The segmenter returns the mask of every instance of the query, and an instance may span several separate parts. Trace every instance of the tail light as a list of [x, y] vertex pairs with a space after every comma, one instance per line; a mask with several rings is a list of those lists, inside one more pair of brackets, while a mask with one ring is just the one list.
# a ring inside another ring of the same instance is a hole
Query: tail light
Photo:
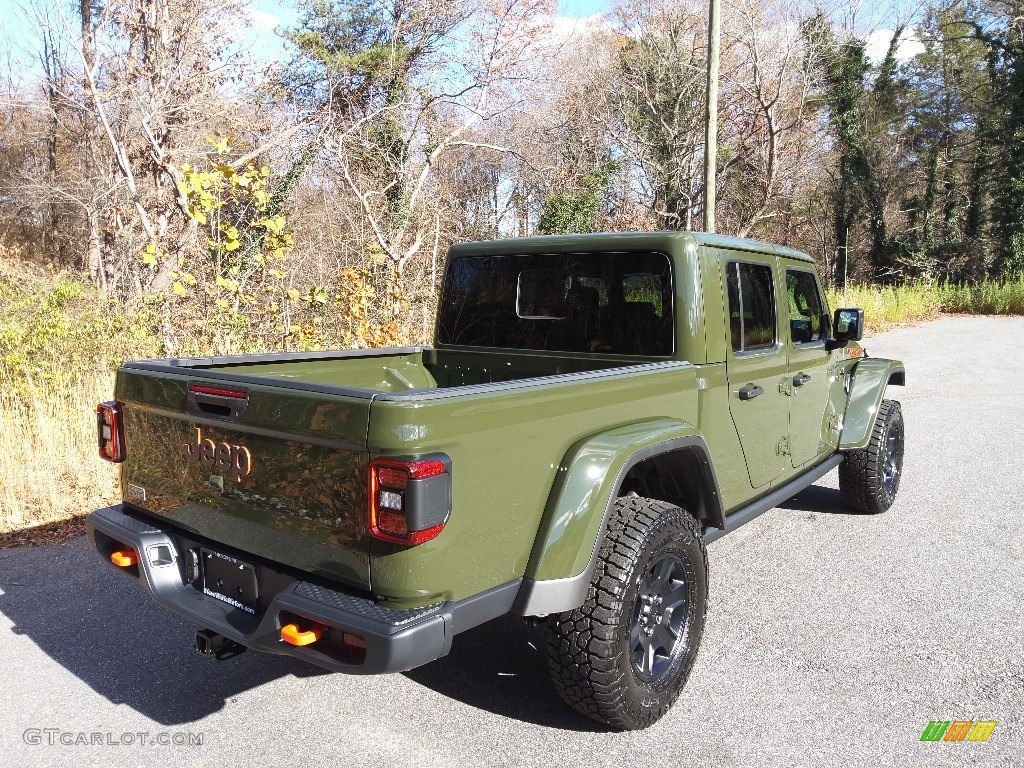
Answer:
[[114, 401], [109, 401], [97, 405], [98, 452], [100, 457], [110, 462], [119, 463], [125, 461], [125, 456], [122, 417], [122, 404]]
[[194, 383], [190, 383], [188, 389], [189, 393], [204, 394], [221, 398], [247, 400], [249, 396], [249, 392], [245, 390], [203, 385]]
[[448, 519], [451, 509], [451, 477], [447, 457], [438, 458], [432, 457], [408, 461], [388, 458], [374, 459], [369, 466], [369, 523], [371, 535], [382, 540], [405, 545], [415, 545], [431, 540], [441, 533]]

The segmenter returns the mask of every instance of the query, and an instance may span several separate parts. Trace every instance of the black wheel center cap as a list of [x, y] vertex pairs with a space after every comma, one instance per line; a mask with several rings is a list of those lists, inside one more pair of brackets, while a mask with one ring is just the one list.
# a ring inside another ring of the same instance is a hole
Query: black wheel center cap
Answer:
[[648, 634], [652, 633], [657, 625], [661, 623], [662, 617], [658, 612], [663, 598], [659, 595], [649, 595], [642, 598], [640, 616], [640, 620]]

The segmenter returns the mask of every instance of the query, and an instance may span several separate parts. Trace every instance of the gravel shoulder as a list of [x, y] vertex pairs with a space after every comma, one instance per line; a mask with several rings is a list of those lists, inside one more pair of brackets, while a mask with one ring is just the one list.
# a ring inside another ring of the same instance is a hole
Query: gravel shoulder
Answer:
[[[7, 765], [271, 765], [276, 763], [387, 766], [618, 766], [637, 758], [677, 766], [1018, 766], [1024, 761], [1024, 536], [1022, 521], [1024, 429], [1024, 318], [950, 318], [877, 335], [864, 343], [871, 355], [905, 360], [908, 386], [889, 390], [902, 404], [907, 433], [904, 479], [895, 507], [880, 517], [847, 513], [839, 501], [834, 472], [794, 499], [710, 546], [711, 604], [702, 648], [686, 690], [670, 714], [647, 732], [611, 733], [564, 707], [547, 678], [542, 630], [505, 618], [457, 637], [451, 656], [407, 674], [365, 678], [326, 674], [294, 660], [250, 652], [223, 664], [199, 657], [190, 649], [195, 627], [152, 604], [146, 594], [101, 563], [82, 538], [46, 547], [0, 550], [0, 736], [0, 763]], [[920, 743], [920, 735], [930, 720], [998, 720], [988, 743]], [[202, 740], [202, 744], [145, 744], [149, 740]]]

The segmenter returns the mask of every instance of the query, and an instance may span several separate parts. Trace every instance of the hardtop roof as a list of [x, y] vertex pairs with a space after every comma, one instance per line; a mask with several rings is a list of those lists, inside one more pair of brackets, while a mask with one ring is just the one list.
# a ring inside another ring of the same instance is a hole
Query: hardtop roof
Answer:
[[782, 256], [793, 259], [813, 263], [813, 258], [804, 252], [784, 246], [755, 240], [701, 232], [683, 231], [660, 231], [656, 232], [622, 232], [540, 236], [453, 243], [448, 254], [454, 258], [495, 254], [579, 252], [649, 249], [669, 251], [680, 242]]

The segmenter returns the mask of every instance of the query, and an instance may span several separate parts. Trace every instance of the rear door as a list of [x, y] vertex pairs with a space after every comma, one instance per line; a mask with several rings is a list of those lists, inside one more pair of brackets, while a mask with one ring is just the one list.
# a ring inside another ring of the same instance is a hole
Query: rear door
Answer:
[[778, 290], [776, 278], [777, 257], [767, 255], [725, 252], [726, 298], [730, 322], [727, 358], [730, 411], [740, 439], [752, 487], [759, 488], [773, 481], [789, 468], [787, 443], [789, 430], [789, 404], [787, 395], [780, 386], [787, 378], [789, 363], [784, 342], [781, 337], [777, 300]]
[[785, 274], [785, 293], [784, 306], [787, 315], [783, 330], [791, 375], [788, 385], [791, 392], [789, 426], [791, 461], [793, 467], [799, 467], [831, 450], [833, 433], [830, 423], [835, 414], [830, 407], [830, 394], [833, 386], [843, 386], [832, 369], [833, 353], [824, 348], [827, 337], [827, 307], [816, 275], [812, 269], [802, 263], [783, 259], [782, 264]]

